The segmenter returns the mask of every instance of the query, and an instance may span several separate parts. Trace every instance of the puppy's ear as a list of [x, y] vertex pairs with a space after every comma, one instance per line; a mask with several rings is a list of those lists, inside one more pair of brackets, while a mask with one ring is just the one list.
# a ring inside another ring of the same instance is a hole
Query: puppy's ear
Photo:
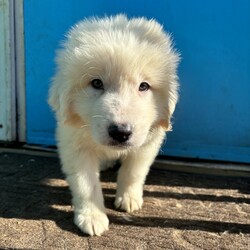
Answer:
[[166, 132], [171, 131], [172, 131], [172, 125], [170, 120], [168, 119], [162, 119], [161, 121], [160, 119], [159, 126], [161, 126]]
[[81, 128], [85, 124], [81, 117], [78, 115], [76, 111], [74, 111], [73, 104], [68, 104], [70, 105], [66, 108], [65, 113], [65, 118], [63, 122], [65, 124], [72, 126], [76, 128]]
[[166, 44], [170, 46], [167, 51], [166, 49], [165, 64], [165, 70], [166, 74], [164, 78], [165, 84], [162, 85], [166, 87], [162, 91], [165, 101], [162, 111], [162, 115], [159, 124], [165, 131], [171, 131], [172, 129], [171, 119], [175, 109], [178, 99], [179, 85], [178, 81], [179, 79], [177, 73], [177, 68], [180, 60], [180, 56], [178, 52], [173, 49], [170, 40], [166, 40]]
[[60, 107], [59, 94], [59, 84], [57, 84], [55, 79], [53, 79], [51, 86], [49, 90], [48, 103], [52, 109], [52, 110], [56, 112], [59, 111]]
[[60, 81], [55, 77], [53, 80], [52, 85], [49, 92], [49, 97], [48, 102], [52, 109], [56, 112], [58, 121], [65, 124], [75, 127], [82, 127], [84, 124], [84, 122], [74, 109], [73, 102], [74, 104], [74, 91], [61, 81]]
[[166, 105], [168, 106], [164, 107], [164, 110], [162, 119], [160, 119], [159, 125], [166, 131], [172, 131], [172, 129], [171, 118], [175, 109], [176, 104], [178, 100], [178, 85], [179, 87], [177, 80], [178, 79], [177, 76], [175, 76], [170, 83], [169, 86], [166, 96], [167, 100]]

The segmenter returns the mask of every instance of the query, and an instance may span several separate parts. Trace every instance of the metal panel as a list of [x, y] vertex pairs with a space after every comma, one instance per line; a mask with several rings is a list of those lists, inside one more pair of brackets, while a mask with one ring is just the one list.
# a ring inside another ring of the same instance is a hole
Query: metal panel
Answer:
[[54, 54], [60, 40], [71, 25], [82, 18], [95, 15], [126, 13], [130, 16], [145, 16], [155, 18], [164, 25], [166, 29], [172, 33], [177, 47], [180, 51], [183, 57], [179, 72], [181, 85], [181, 97], [174, 118], [174, 131], [169, 133], [167, 141], [162, 151], [165, 155], [246, 162], [250, 162], [250, 42], [250, 2], [246, 0], [229, 0], [215, 1], [183, 0], [173, 1], [169, 0], [123, 1], [94, 0], [90, 2], [78, 0], [67, 1], [53, 0], [25, 0], [25, 7], [26, 82], [27, 110], [27, 138], [29, 143], [45, 144], [49, 145], [55, 143], [53, 138], [55, 123], [53, 116], [46, 103], [49, 80], [53, 73], [55, 66], [53, 62]]
[[14, 14], [15, 36], [15, 69], [16, 101], [17, 102], [16, 109], [17, 131], [17, 140], [22, 142], [26, 142], [26, 116], [25, 81], [25, 71], [24, 48], [24, 38], [23, 15], [23, 0], [14, 1]]
[[181, 93], [181, 98], [175, 114], [174, 132], [169, 134], [167, 143], [163, 151], [169, 155], [221, 160], [228, 160], [250, 162], [250, 46], [250, 2], [246, 0], [240, 1], [233, 0], [227, 1], [193, 1], [172, 1], [170, 10], [171, 16], [169, 24], [179, 47], [183, 58], [180, 69]]

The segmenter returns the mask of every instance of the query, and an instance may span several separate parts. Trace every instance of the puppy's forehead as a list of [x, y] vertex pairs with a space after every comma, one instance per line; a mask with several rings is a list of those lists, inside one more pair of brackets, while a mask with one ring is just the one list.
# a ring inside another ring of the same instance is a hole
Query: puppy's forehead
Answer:
[[120, 46], [118, 49], [118, 46], [108, 46], [110, 47], [101, 49], [97, 52], [93, 51], [91, 62], [89, 65], [89, 70], [90, 75], [95, 75], [95, 78], [99, 76], [102, 80], [107, 81], [111, 83], [124, 82], [133, 83], [137, 83], [140, 81], [145, 81], [159, 74], [162, 67], [158, 62], [162, 61], [158, 54], [156, 50], [152, 51], [148, 50], [149, 51], [141, 50], [140, 48], [132, 47]]

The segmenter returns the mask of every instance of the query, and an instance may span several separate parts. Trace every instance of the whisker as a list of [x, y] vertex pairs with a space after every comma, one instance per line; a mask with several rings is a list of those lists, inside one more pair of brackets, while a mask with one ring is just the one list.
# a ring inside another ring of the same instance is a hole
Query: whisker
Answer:
[[[88, 75], [93, 79], [96, 79], [97, 78], [103, 81], [104, 81], [103, 77], [99, 74], [97, 74], [93, 75], [89, 73]], [[91, 67], [94, 68], [96, 67]], [[98, 69], [97, 67], [96, 69]]]
[[90, 67], [87, 68], [90, 69], [94, 69], [99, 70], [99, 68], [94, 66], [90, 66]]
[[89, 96], [85, 89], [82, 89], [83, 92], [88, 98]]
[[105, 122], [108, 121], [108, 119], [104, 119], [106, 118], [103, 119], [101, 120]]
[[84, 125], [82, 125], [81, 128], [90, 127], [90, 125], [88, 124]]
[[88, 73], [86, 73], [82, 75], [79, 81], [80, 85], [82, 85], [84, 77], [85, 78], [87, 74]]
[[105, 117], [101, 115], [95, 115], [91, 117], [94, 118], [100, 118], [98, 117], [103, 118]]
[[102, 115], [95, 115], [93, 116], [91, 117], [94, 118], [102, 118], [102, 121], [106, 121], [105, 122], [109, 120]]

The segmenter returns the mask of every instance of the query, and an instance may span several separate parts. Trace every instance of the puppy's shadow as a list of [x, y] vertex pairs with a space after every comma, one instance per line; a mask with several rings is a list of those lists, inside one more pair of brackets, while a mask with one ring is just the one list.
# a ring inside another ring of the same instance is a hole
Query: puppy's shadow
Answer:
[[[0, 196], [1, 200], [0, 207], [0, 213], [2, 218], [15, 218], [27, 220], [49, 220], [53, 221], [62, 229], [81, 236], [85, 236], [75, 225], [73, 221], [72, 197], [68, 186], [65, 180], [65, 176], [62, 174], [60, 164], [58, 158], [54, 157], [43, 157], [31, 155], [9, 153], [5, 153], [0, 155], [0, 177], [1, 181], [0, 186]], [[114, 182], [116, 179], [117, 171], [119, 168], [119, 164], [118, 164], [111, 170], [107, 170], [101, 174], [103, 182]], [[115, 189], [104, 189], [105, 201], [107, 208], [113, 209]]]
[[31, 155], [8, 153], [2, 153], [0, 156], [0, 191], [0, 197], [1, 201], [0, 206], [0, 214], [2, 218], [14, 218], [28, 220], [48, 220], [55, 221], [58, 226], [63, 229], [79, 235], [83, 235], [73, 223], [73, 214], [71, 206], [71, 195], [63, 175], [60, 170], [59, 160], [55, 157], [43, 157]]
[[[50, 220], [55, 222], [61, 229], [83, 237], [84, 235], [75, 225], [73, 221], [73, 211], [71, 205], [71, 194], [63, 175], [60, 170], [60, 165], [57, 158], [50, 158], [34, 156], [14, 154], [0, 154], [0, 177], [1, 181], [0, 186], [0, 199], [1, 197], [0, 212], [2, 218], [15, 218], [29, 220]], [[109, 170], [103, 173], [101, 178], [104, 185], [107, 185], [103, 189], [106, 207], [111, 210], [109, 214], [110, 222], [116, 225], [124, 225], [144, 227], [170, 227], [182, 229], [189, 229], [192, 224], [192, 230], [201, 230], [214, 232], [218, 232], [219, 229], [229, 231], [233, 228], [234, 232], [239, 232], [250, 233], [250, 225], [233, 223], [200, 221], [149, 217], [142, 217], [132, 214], [132, 221], [126, 221], [122, 219], [123, 215], [119, 212], [114, 211], [115, 187], [114, 183], [117, 176], [117, 169], [115, 170]], [[211, 178], [192, 175], [179, 174], [175, 173], [158, 171], [153, 171], [147, 179], [147, 185], [154, 185], [158, 184], [172, 186], [188, 186], [208, 188], [226, 188], [231, 189], [236, 188], [243, 193], [247, 193], [246, 190], [249, 190], [250, 185], [248, 181], [243, 179], [224, 179], [212, 177]], [[216, 202], [216, 197], [212, 195], [199, 196], [187, 194], [177, 194], [168, 192], [144, 191], [145, 197], [152, 197], [182, 199], [208, 200]], [[237, 199], [230, 197], [222, 197], [218, 201], [250, 203], [248, 198]]]

